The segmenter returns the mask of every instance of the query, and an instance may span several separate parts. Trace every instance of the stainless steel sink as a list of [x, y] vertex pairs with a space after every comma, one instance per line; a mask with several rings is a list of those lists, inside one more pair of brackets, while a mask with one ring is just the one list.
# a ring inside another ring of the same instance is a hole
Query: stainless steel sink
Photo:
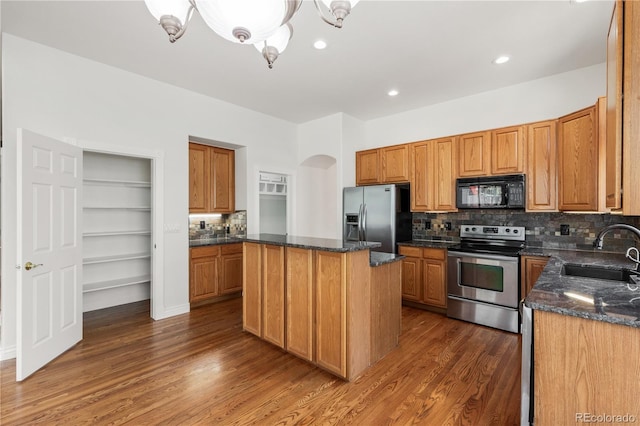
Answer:
[[604, 280], [610, 280], [624, 282], [629, 282], [631, 277], [633, 274], [627, 269], [614, 269], [597, 266], [572, 264], [563, 264], [562, 274], [568, 276], [576, 276], [580, 277]]

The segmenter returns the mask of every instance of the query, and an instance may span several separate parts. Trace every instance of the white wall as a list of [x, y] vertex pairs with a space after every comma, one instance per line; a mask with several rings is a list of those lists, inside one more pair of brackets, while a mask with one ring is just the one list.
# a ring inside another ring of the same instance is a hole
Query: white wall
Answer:
[[[188, 160], [187, 151], [188, 135], [245, 146], [247, 176], [238, 180], [247, 182], [246, 192], [239, 192], [238, 205], [246, 207], [250, 219], [252, 211], [257, 211], [257, 199], [247, 194], [257, 194], [257, 179], [253, 174], [258, 167], [295, 170], [295, 148], [296, 127], [291, 123], [72, 55], [4, 33], [2, 42], [3, 54], [3, 101], [2, 212], [3, 221], [2, 238], [2, 347], [5, 354], [15, 346], [16, 254], [16, 209], [16, 128], [25, 128], [54, 138], [83, 140], [119, 146], [136, 146], [142, 149], [161, 150], [164, 154], [164, 222], [169, 228], [178, 227], [178, 232], [164, 234], [164, 311], [169, 315], [188, 311]], [[257, 217], [248, 222], [248, 232], [253, 232]]]
[[554, 119], [588, 106], [594, 105], [598, 97], [606, 95], [606, 67], [604, 63], [573, 71], [446, 102], [366, 122], [365, 127], [365, 138], [356, 150], [378, 147], [441, 137], [549, 119]]

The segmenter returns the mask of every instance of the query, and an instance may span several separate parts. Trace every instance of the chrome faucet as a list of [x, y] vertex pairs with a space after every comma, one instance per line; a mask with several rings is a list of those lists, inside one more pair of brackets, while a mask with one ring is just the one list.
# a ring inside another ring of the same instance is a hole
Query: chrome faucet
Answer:
[[626, 224], [614, 224], [607, 226], [600, 231], [596, 237], [593, 243], [594, 248], [601, 250], [603, 246], [603, 238], [605, 234], [612, 230], [617, 229], [625, 229], [633, 233], [640, 239], [640, 229], [630, 225]]

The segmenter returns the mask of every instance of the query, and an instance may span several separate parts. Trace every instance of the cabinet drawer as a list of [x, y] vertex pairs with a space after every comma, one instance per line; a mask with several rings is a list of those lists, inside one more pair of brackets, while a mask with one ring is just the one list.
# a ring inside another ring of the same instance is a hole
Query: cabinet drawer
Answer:
[[422, 253], [422, 257], [426, 259], [441, 260], [445, 260], [446, 256], [446, 250], [444, 249], [428, 248], [424, 248]]
[[242, 243], [239, 243], [235, 244], [229, 244], [221, 245], [220, 247], [221, 255], [230, 254], [242, 253], [243, 249], [242, 248]]
[[195, 247], [190, 249], [191, 258], [207, 257], [214, 256], [219, 256], [220, 252], [220, 246], [205, 246], [203, 247]]
[[399, 248], [399, 254], [402, 255], [412, 257], [421, 257], [421, 249], [417, 247], [413, 247], [401, 246]]

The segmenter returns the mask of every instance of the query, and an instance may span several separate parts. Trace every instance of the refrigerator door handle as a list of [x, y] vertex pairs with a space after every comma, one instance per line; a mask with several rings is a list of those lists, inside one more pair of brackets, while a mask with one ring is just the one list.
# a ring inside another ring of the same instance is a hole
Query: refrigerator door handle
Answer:
[[360, 204], [358, 216], [358, 241], [362, 241], [363, 239], [363, 204]]
[[363, 204], [363, 217], [362, 221], [363, 235], [362, 241], [366, 241], [366, 223], [367, 209], [366, 204]]

